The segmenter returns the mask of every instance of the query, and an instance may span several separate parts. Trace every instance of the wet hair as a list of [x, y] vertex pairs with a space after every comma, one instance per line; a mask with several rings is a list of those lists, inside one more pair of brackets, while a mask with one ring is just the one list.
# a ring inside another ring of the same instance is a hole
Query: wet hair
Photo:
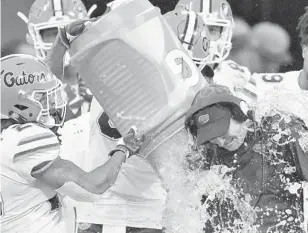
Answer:
[[308, 46], [308, 7], [305, 7], [305, 12], [299, 19], [298, 26], [297, 24], [297, 29], [299, 33], [299, 35], [301, 42], [301, 46]]

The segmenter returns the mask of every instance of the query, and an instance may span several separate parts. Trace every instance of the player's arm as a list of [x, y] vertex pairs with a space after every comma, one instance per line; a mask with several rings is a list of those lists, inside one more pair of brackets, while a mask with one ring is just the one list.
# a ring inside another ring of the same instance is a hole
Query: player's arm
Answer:
[[86, 172], [70, 161], [59, 158], [60, 146], [59, 140], [51, 130], [41, 126], [33, 124], [26, 124], [21, 126], [15, 128], [21, 136], [14, 151], [13, 162], [14, 169], [21, 177], [30, 182], [38, 180], [48, 185], [53, 189], [58, 192], [80, 201], [93, 201], [94, 198], [97, 198], [91, 194], [101, 194], [111, 187], [117, 178], [121, 165], [130, 154], [134, 154], [140, 147], [142, 140], [136, 140], [134, 131], [130, 131], [123, 139], [122, 144], [117, 146], [117, 150], [112, 151], [115, 153], [110, 153], [111, 157], [106, 163], [90, 172]]
[[84, 171], [73, 163], [73, 162], [59, 158], [56, 159], [44, 170], [45, 164], [49, 163], [48, 161], [40, 164], [33, 168], [31, 175], [35, 178], [47, 184], [59, 193], [69, 196], [79, 201], [91, 201], [97, 197], [90, 194], [102, 194], [114, 184], [118, 176], [122, 163], [131, 155], [136, 153], [139, 149], [143, 139], [135, 139], [135, 132], [132, 128], [125, 137], [123, 137], [117, 148], [109, 153], [110, 159], [104, 164], [89, 172]]
[[[72, 186], [71, 182], [77, 185], [83, 189], [91, 193], [96, 194], [102, 194], [112, 186], [116, 180], [122, 164], [126, 159], [126, 154], [121, 151], [117, 151], [106, 163], [89, 172], [86, 172], [72, 162], [71, 161], [62, 159], [59, 157], [46, 169], [44, 169], [44, 164], [50, 162], [47, 161], [34, 167], [31, 173], [33, 177], [47, 184], [55, 190], [58, 190], [66, 184], [68, 184], [73, 191], [77, 191], [76, 187]], [[79, 195], [71, 192], [72, 195], [66, 191], [66, 193], [61, 193], [63, 194], [75, 197]], [[84, 193], [81, 194], [84, 196]]]
[[86, 27], [85, 23], [89, 20], [78, 20], [68, 25], [64, 28], [60, 28], [58, 29], [58, 33], [51, 49], [48, 53], [46, 58], [45, 59], [46, 64], [49, 66], [52, 72], [57, 78], [62, 79], [63, 73], [63, 67], [64, 63], [63, 59], [66, 52], [70, 45], [70, 39], [69, 39], [81, 34], [85, 28]]
[[63, 63], [64, 56], [67, 50], [67, 48], [63, 42], [62, 41], [60, 36], [60, 32], [58, 32], [57, 36], [54, 43], [53, 44], [52, 48], [48, 53], [46, 58], [45, 59], [46, 64], [48, 65], [52, 72], [57, 78], [62, 80], [64, 68], [64, 61]]

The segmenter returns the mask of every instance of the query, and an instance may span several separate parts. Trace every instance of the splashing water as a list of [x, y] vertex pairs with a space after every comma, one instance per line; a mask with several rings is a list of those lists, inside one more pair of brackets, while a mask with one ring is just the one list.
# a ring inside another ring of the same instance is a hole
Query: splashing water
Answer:
[[232, 178], [230, 174], [227, 174], [235, 168], [229, 168], [224, 165], [214, 165], [208, 170], [204, 171], [204, 161], [202, 154], [204, 155], [204, 151], [194, 151], [187, 157], [188, 166], [195, 171], [190, 171], [195, 174], [191, 176], [195, 179], [194, 183], [195, 183], [194, 195], [204, 200], [199, 210], [200, 212], [200, 220], [203, 222], [204, 232], [209, 233], [230, 233], [234, 232], [245, 233], [257, 233], [257, 229], [253, 224], [256, 219], [256, 214], [253, 208], [249, 203], [251, 199], [250, 196], [241, 192], [232, 185]]
[[165, 204], [165, 210], [163, 214], [163, 220], [162, 224], [166, 230], [167, 233], [203, 233], [203, 224], [200, 218], [200, 209], [201, 205], [200, 198], [195, 191], [194, 193], [197, 173], [189, 173], [185, 167], [184, 163], [185, 157], [188, 152], [188, 148], [187, 144], [188, 138], [188, 134], [185, 129], [183, 129], [163, 144], [148, 156], [148, 159], [150, 163], [160, 176], [162, 181], [162, 185], [167, 191], [167, 196]]
[[[256, 231], [252, 224], [255, 220], [255, 215], [253, 209], [249, 204], [249, 196], [243, 194], [245, 201], [240, 200], [238, 191], [230, 184], [231, 178], [225, 174], [231, 170], [225, 166], [214, 166], [210, 171], [203, 171], [202, 166], [205, 162], [202, 158], [202, 154], [198, 152], [193, 152], [190, 150], [192, 142], [191, 139], [187, 145], [188, 135], [186, 131], [182, 131], [180, 136], [179, 134], [170, 139], [163, 145], [156, 149], [154, 154], [151, 154], [148, 158], [151, 164], [162, 179], [162, 185], [168, 192], [163, 215], [163, 224], [166, 233], [203, 233], [206, 221], [216, 221], [217, 216], [209, 211], [211, 201], [217, 199], [222, 202], [226, 199], [232, 203], [233, 208], [240, 216], [236, 226], [230, 227], [225, 231], [223, 227], [215, 229], [211, 232], [238, 232], [238, 226], [245, 229], [244, 233], [254, 233]], [[187, 155], [193, 155], [194, 158], [189, 158], [194, 160], [195, 167], [191, 169], [192, 163], [188, 163], [186, 159]], [[202, 204], [201, 200], [204, 195], [208, 196], [206, 202]]]
[[308, 126], [308, 91], [301, 91], [299, 90], [295, 91], [288, 87], [277, 86], [273, 86], [273, 88], [258, 92], [258, 101], [256, 105], [256, 114], [257, 120], [264, 116], [272, 114], [276, 111], [281, 111], [287, 113], [293, 114], [302, 119]]
[[[259, 118], [263, 116], [269, 115], [273, 115], [278, 112], [283, 112], [285, 113], [282, 118], [287, 122], [289, 122], [291, 118], [290, 116], [295, 116], [300, 118], [308, 127], [308, 91], [298, 90], [296, 92], [288, 87], [277, 86], [272, 89], [265, 92], [258, 96], [258, 100], [257, 109], [256, 113]], [[305, 232], [308, 232], [308, 183], [304, 181], [299, 183], [291, 183], [287, 185], [288, 192], [295, 194], [299, 193], [299, 189], [303, 188], [304, 208], [304, 228]], [[308, 151], [308, 135], [307, 131], [303, 132], [299, 132], [299, 137], [298, 141], [300, 146], [306, 154]], [[276, 128], [279, 132], [279, 135], [286, 134], [290, 134], [289, 129], [285, 129], [285, 132], [284, 132], [276, 126]], [[279, 136], [277, 136], [276, 141], [279, 141]], [[289, 182], [284, 180], [283, 180], [283, 182]]]
[[[169, 140], [154, 153], [150, 159], [152, 166], [155, 168], [162, 179], [162, 185], [168, 192], [163, 220], [163, 225], [168, 233], [186, 233], [217, 232], [222, 233], [226, 232], [251, 233], [259, 232], [254, 224], [257, 217], [256, 210], [250, 205], [251, 197], [247, 194], [242, 193], [235, 189], [230, 175], [228, 174], [231, 170], [225, 166], [212, 166], [210, 170], [204, 171], [207, 162], [204, 158], [204, 153], [198, 152], [193, 153], [189, 150], [190, 145], [187, 146], [188, 135], [182, 138], [176, 136]], [[300, 118], [308, 125], [308, 92], [299, 92], [295, 93], [289, 89], [278, 88], [276, 87], [271, 90], [267, 91], [261, 95], [256, 104], [256, 118], [259, 123], [263, 116], [272, 116], [278, 113], [284, 112], [282, 120], [288, 123], [292, 114]], [[233, 224], [228, 225], [228, 219], [224, 219], [224, 225], [218, 225], [214, 222], [222, 218], [214, 208], [225, 205], [230, 206], [230, 212], [226, 215]], [[272, 127], [277, 130], [277, 134], [273, 138], [277, 143], [283, 135], [288, 135], [290, 132], [288, 128], [281, 129], [278, 123]], [[308, 151], [308, 133], [302, 132], [300, 136], [299, 142], [304, 151]], [[286, 186], [291, 193], [295, 193], [303, 186], [302, 183], [292, 183]], [[271, 163], [274, 165], [281, 162], [279, 156], [271, 158]], [[308, 222], [308, 205], [306, 200], [305, 205], [305, 221]], [[295, 171], [292, 166], [286, 166], [286, 173], [291, 173]], [[304, 193], [308, 201], [308, 187]], [[207, 229], [206, 224], [216, 226]], [[200, 200], [205, 196], [207, 197], [203, 203]], [[189, 157], [190, 163], [187, 163], [186, 157]], [[279, 153], [278, 151], [272, 151], [272, 154]], [[285, 224], [282, 220], [279, 224], [281, 225]]]

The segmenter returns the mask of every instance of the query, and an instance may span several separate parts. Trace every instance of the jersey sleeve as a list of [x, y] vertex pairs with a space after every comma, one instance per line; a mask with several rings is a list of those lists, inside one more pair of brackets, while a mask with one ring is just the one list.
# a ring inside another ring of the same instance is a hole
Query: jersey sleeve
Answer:
[[[13, 165], [15, 172], [23, 178], [29, 181], [35, 180], [32, 175], [43, 171], [49, 167], [55, 160], [59, 155], [60, 147], [60, 143], [56, 135], [49, 129], [38, 125], [31, 124], [27, 124], [20, 127], [17, 127], [16, 130], [19, 131], [19, 135], [18, 142], [14, 151], [13, 161]], [[36, 167], [35, 171], [32, 170]]]

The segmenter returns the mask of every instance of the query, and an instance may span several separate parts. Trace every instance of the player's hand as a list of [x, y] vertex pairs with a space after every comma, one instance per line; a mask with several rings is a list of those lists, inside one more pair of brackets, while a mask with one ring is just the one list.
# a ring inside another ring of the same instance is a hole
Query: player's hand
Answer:
[[59, 28], [60, 33], [60, 37], [63, 44], [68, 48], [70, 47], [70, 42], [77, 36], [78, 36], [83, 33], [87, 26], [97, 19], [94, 18], [92, 19], [85, 19], [77, 20], [65, 26], [66, 27]]
[[131, 128], [127, 134], [118, 141], [118, 144], [117, 148], [122, 149], [128, 150], [130, 154], [130, 155], [137, 154], [143, 142], [144, 138], [143, 135], [141, 138], [137, 138], [136, 135], [136, 130], [133, 128]]

